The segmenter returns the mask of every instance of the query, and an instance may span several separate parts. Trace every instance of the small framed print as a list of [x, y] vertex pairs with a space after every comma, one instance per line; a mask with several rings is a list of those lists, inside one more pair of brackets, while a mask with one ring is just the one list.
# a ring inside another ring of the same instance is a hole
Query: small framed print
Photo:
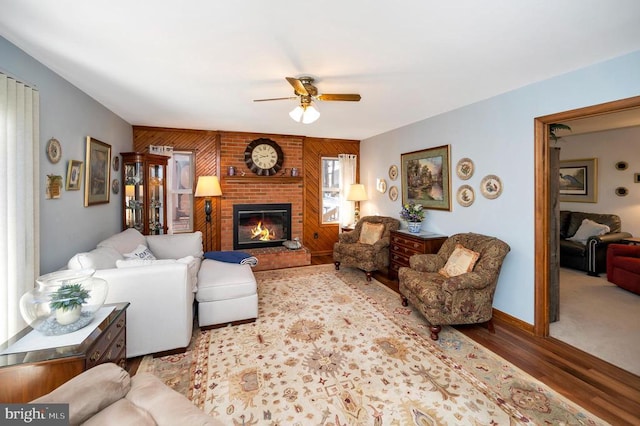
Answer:
[[458, 161], [456, 168], [456, 173], [459, 178], [463, 180], [467, 180], [473, 176], [474, 170], [474, 164], [472, 160], [468, 158], [463, 158]]
[[597, 158], [586, 158], [588, 159], [566, 160], [560, 161], [559, 182], [560, 202], [580, 202], [597, 203]]
[[483, 195], [488, 199], [493, 199], [497, 198], [501, 195], [503, 188], [502, 182], [498, 176], [494, 175], [486, 175], [482, 180], [480, 186], [481, 191]]
[[387, 184], [386, 180], [382, 178], [378, 178], [377, 180], [376, 187], [377, 191], [384, 194], [386, 192], [387, 188]]
[[444, 145], [412, 152], [401, 154], [401, 168], [402, 200], [403, 204], [411, 203], [420, 204], [426, 209], [442, 210], [451, 211], [451, 193], [450, 184], [451, 180], [450, 165], [450, 145]]
[[79, 190], [81, 185], [81, 181], [82, 171], [83, 162], [75, 160], [71, 160], [68, 164], [67, 176], [66, 181], [66, 191], [75, 190]]

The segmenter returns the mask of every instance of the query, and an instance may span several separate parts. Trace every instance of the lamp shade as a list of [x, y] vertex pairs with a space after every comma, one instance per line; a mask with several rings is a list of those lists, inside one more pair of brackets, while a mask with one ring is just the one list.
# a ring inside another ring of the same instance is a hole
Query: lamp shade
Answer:
[[219, 181], [217, 176], [199, 176], [196, 188], [195, 197], [202, 197], [221, 196], [222, 193]]
[[352, 184], [349, 189], [347, 197], [347, 201], [364, 201], [368, 199], [367, 194], [365, 188], [363, 184]]
[[308, 124], [312, 123], [318, 119], [320, 115], [319, 111], [311, 104], [306, 105], [300, 105], [293, 109], [289, 114], [292, 119], [297, 122], [301, 122], [304, 124]]

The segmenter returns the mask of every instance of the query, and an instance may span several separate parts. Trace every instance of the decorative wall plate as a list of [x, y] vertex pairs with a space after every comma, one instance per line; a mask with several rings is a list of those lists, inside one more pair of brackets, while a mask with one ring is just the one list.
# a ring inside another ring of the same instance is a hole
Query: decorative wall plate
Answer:
[[377, 191], [384, 194], [386, 192], [387, 188], [387, 184], [386, 180], [382, 178], [378, 178], [376, 187]]
[[394, 181], [397, 179], [398, 175], [398, 169], [397, 165], [391, 165], [388, 172], [390, 180]]
[[621, 197], [626, 196], [629, 194], [629, 190], [625, 187], [618, 187], [615, 189], [615, 193], [616, 195]]
[[112, 163], [113, 170], [117, 172], [119, 171], [120, 163], [120, 157], [117, 155], [116, 154], [113, 158]]
[[471, 178], [474, 172], [474, 164], [472, 160], [468, 158], [463, 158], [458, 161], [456, 168], [456, 173], [459, 178], [463, 180], [467, 180], [467, 179]]
[[499, 177], [495, 175], [486, 175], [482, 180], [480, 186], [481, 191], [484, 196], [489, 199], [494, 199], [498, 197], [501, 193], [503, 189], [502, 183]]
[[56, 138], [51, 138], [48, 142], [46, 149], [47, 158], [48, 158], [50, 162], [54, 164], [58, 162], [61, 158], [62, 151], [60, 142]]
[[388, 195], [391, 201], [396, 201], [398, 197], [398, 190], [397, 186], [391, 186], [389, 189]]
[[458, 188], [457, 195], [457, 200], [460, 205], [464, 207], [467, 207], [474, 203], [475, 197], [475, 193], [473, 189], [470, 185], [463, 185]]
[[615, 166], [616, 170], [622, 171], [627, 169], [628, 167], [628, 163], [625, 161], [619, 161], [615, 163]]
[[117, 179], [113, 179], [111, 186], [112, 191], [114, 194], [118, 194], [119, 192], [119, 180]]

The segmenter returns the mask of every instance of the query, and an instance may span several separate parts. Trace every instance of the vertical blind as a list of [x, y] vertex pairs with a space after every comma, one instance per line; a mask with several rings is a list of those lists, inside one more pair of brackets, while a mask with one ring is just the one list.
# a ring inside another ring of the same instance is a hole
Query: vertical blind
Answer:
[[4, 342], [25, 326], [19, 311], [19, 299], [24, 292], [31, 289], [39, 272], [39, 95], [38, 91], [0, 72], [0, 195], [0, 255], [0, 342]]

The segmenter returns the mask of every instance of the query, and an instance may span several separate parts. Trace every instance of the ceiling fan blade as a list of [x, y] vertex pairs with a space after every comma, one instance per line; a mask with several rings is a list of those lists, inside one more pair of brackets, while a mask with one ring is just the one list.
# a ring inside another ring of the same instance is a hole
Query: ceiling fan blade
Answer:
[[322, 94], [317, 96], [317, 99], [323, 101], [354, 101], [356, 102], [361, 100], [361, 96], [358, 94]]
[[290, 77], [286, 77], [286, 80], [293, 86], [295, 93], [301, 95], [308, 96], [309, 94], [306, 89], [302, 82], [298, 79]]
[[296, 96], [292, 96], [294, 97], [286, 97], [274, 98], [260, 99], [252, 100], [255, 102], [271, 101], [280, 100], [288, 100], [295, 99], [299, 98]]

